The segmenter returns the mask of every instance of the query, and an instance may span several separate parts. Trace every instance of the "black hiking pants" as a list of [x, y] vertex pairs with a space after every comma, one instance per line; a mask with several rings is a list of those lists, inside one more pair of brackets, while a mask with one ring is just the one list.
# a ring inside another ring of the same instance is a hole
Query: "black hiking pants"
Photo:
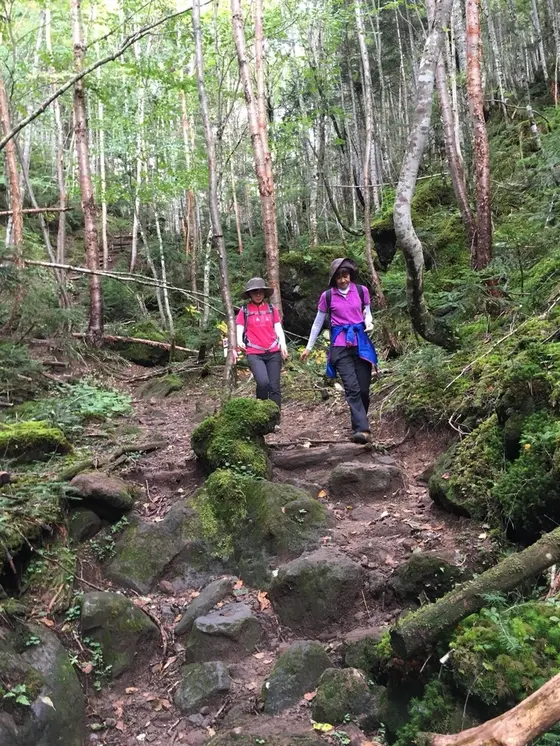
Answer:
[[262, 354], [247, 354], [248, 363], [256, 382], [256, 397], [261, 400], [272, 399], [280, 408], [281, 404], [280, 377], [282, 362], [280, 350], [276, 352], [266, 352]]
[[370, 401], [370, 387], [372, 371], [372, 364], [358, 356], [357, 347], [342, 347], [333, 346], [330, 350], [330, 359], [342, 381], [346, 400], [349, 405], [351, 413], [351, 423], [353, 432], [370, 432], [367, 415]]

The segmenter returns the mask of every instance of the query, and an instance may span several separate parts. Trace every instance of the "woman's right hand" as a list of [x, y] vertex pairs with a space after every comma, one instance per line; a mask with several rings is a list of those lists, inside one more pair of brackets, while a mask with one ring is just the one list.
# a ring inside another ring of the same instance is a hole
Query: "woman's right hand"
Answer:
[[304, 349], [300, 355], [300, 358], [302, 362], [306, 362], [310, 354], [310, 350], [306, 349]]

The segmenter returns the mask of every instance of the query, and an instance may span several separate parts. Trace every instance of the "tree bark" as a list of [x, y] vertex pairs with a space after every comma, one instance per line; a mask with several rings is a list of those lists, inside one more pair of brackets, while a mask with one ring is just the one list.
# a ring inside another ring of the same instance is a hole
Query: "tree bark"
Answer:
[[219, 213], [218, 190], [214, 139], [211, 125], [204, 79], [200, 17], [200, 0], [193, 0], [192, 21], [195, 49], [195, 59], [199, 98], [207, 151], [209, 179], [209, 206], [212, 229], [212, 238], [218, 257], [220, 276], [220, 286], [226, 318], [228, 334], [228, 351], [224, 373], [224, 379], [231, 384], [237, 344], [234, 312], [229, 281], [229, 274], [225, 242]]
[[411, 128], [396, 193], [394, 212], [394, 227], [398, 242], [403, 252], [407, 269], [407, 303], [413, 326], [424, 339], [447, 349], [454, 349], [456, 345], [455, 337], [447, 325], [429, 312], [424, 296], [424, 260], [422, 246], [413, 226], [411, 212], [411, 203], [418, 175], [418, 171], [429, 133], [434, 85], [435, 69], [442, 45], [444, 34], [443, 28], [448, 26], [451, 12], [451, 0], [438, 0], [433, 15], [419, 68], [416, 105], [412, 118]]
[[539, 689], [509, 711], [481, 725], [455, 735], [442, 735], [430, 734], [425, 737], [424, 743], [428, 746], [525, 746], [549, 730], [560, 721], [560, 674], [557, 674]]
[[[22, 205], [17, 163], [17, 156], [15, 143], [11, 140], [7, 143], [5, 155], [6, 167], [9, 183], [9, 188], [12, 228], [12, 237], [8, 244], [14, 246], [14, 253], [17, 258], [20, 255], [23, 238], [23, 228]], [[11, 125], [8, 99], [1, 71], [0, 72], [0, 121], [4, 135], [7, 135], [11, 130]]]
[[546, 55], [544, 45], [540, 20], [537, 3], [537, 0], [531, 0], [531, 14], [534, 27], [537, 38], [537, 41], [540, 61], [544, 79], [547, 84], [549, 80]]
[[[272, 301], [282, 316], [280, 289], [278, 241], [274, 181], [272, 176], [269, 153], [263, 137], [263, 131], [266, 127], [266, 121], [262, 128], [259, 121], [258, 108], [250, 78], [246, 49], [241, 0], [231, 0], [232, 23], [240, 73], [246, 102], [249, 128], [253, 150], [255, 171], [257, 178], [261, 207], [268, 279], [273, 290]], [[262, 59], [256, 62], [257, 72], [261, 69], [262, 76]], [[256, 13], [258, 17], [258, 4]]]
[[444, 143], [453, 187], [471, 250], [475, 232], [474, 221], [468, 198], [464, 168], [457, 140], [448, 88], [444, 55], [440, 54], [436, 69], [436, 82], [443, 125]]
[[419, 651], [429, 646], [443, 633], [457, 624], [460, 620], [485, 606], [485, 595], [490, 592], [506, 592], [514, 589], [524, 581], [537, 575], [560, 560], [560, 528], [557, 528], [521, 552], [508, 557], [473, 580], [462, 584], [435, 602], [424, 606], [409, 617], [405, 617], [391, 631], [391, 644], [396, 654], [403, 658], [409, 658]]
[[[97, 223], [97, 213], [91, 177], [85, 90], [83, 80], [79, 79], [75, 82], [73, 99], [74, 115], [74, 124], [82, 209], [84, 217], [86, 264], [89, 269], [96, 271], [99, 267], [99, 245]], [[94, 345], [101, 344], [103, 333], [103, 301], [101, 281], [99, 275], [94, 274], [90, 275], [90, 301], [89, 305], [88, 340]], [[72, 33], [75, 68], [78, 73], [83, 70], [85, 52], [83, 40], [80, 0], [70, 0]]]
[[474, 270], [484, 269], [489, 263], [492, 257], [492, 234], [489, 149], [488, 137], [484, 117], [484, 97], [481, 67], [482, 49], [480, 19], [480, 0], [466, 0], [467, 46], [467, 90], [473, 130], [473, 148], [476, 209], [476, 234], [470, 261]]
[[371, 202], [370, 179], [370, 166], [373, 141], [374, 109], [369, 58], [365, 37], [365, 31], [362, 13], [361, 0], [354, 0], [354, 7], [361, 59], [364, 83], [365, 103], [364, 101], [366, 138], [365, 149], [363, 160], [364, 225], [366, 253], [366, 258], [372, 282], [377, 307], [382, 308], [386, 306], [386, 302], [378, 275], [374, 267], [371, 230]]
[[[56, 134], [56, 169], [60, 211], [58, 224], [56, 260], [59, 263], [64, 264], [66, 259], [66, 253], [65, 249], [66, 239], [66, 217], [65, 213], [67, 201], [65, 183], [64, 160], [64, 136], [59, 98], [56, 98], [53, 103], [53, 112]], [[52, 54], [51, 29], [51, 11], [49, 6], [45, 11], [45, 35], [46, 47], [49, 54]]]

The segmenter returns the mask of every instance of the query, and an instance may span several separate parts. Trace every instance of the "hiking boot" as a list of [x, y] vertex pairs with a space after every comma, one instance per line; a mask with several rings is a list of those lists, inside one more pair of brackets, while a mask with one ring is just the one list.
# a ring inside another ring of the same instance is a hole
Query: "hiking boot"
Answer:
[[370, 432], [356, 432], [351, 436], [351, 441], [358, 444], [367, 444], [370, 440]]

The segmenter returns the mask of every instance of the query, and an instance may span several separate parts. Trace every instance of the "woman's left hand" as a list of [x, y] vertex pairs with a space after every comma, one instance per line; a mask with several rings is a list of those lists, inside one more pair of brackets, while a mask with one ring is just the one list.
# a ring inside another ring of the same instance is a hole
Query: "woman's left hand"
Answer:
[[287, 360], [289, 356], [289, 355], [288, 351], [286, 347], [282, 347], [281, 350], [281, 355], [283, 360]]

